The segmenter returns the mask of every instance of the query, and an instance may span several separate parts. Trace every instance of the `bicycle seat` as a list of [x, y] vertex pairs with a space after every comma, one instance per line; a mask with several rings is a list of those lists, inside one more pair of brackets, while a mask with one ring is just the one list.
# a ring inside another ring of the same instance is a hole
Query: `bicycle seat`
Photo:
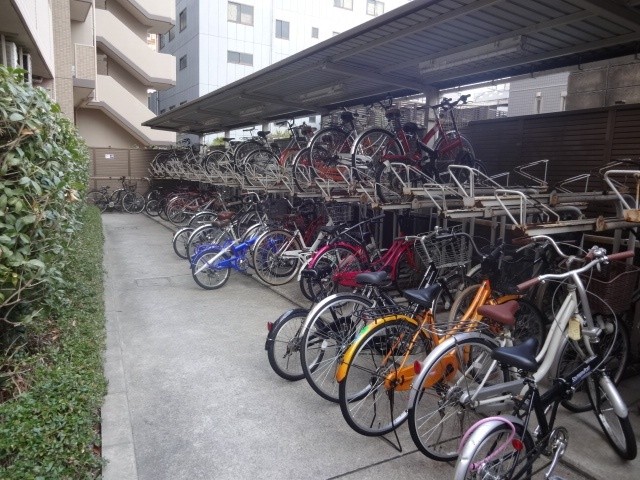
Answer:
[[443, 287], [437, 283], [422, 289], [409, 289], [404, 291], [403, 296], [411, 303], [415, 303], [422, 306], [427, 308], [431, 308], [434, 301], [437, 295]]
[[224, 137], [221, 139], [225, 142], [230, 142], [235, 139], [231, 137]]
[[359, 285], [375, 285], [380, 286], [389, 283], [390, 279], [386, 271], [382, 271], [370, 272], [364, 272], [356, 275], [355, 280]]
[[261, 131], [257, 132], [257, 134], [259, 137], [266, 138], [270, 131]]
[[519, 308], [519, 304], [513, 299], [502, 304], [496, 305], [483, 305], [477, 308], [478, 314], [482, 316], [498, 322], [504, 325], [512, 326], [516, 323], [515, 314]]
[[226, 221], [230, 220], [235, 216], [235, 212], [231, 211], [222, 211], [217, 214], [217, 218], [215, 218], [219, 221]]
[[491, 355], [494, 360], [527, 372], [535, 372], [538, 368], [538, 364], [535, 359], [535, 357], [538, 347], [538, 340], [535, 338], [530, 338], [518, 345], [509, 347], [499, 347], [493, 350]]

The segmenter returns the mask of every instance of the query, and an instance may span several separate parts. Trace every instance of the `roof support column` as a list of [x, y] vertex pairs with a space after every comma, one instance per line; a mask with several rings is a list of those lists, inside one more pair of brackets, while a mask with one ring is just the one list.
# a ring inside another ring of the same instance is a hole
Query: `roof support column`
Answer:
[[423, 89], [423, 92], [425, 96], [425, 103], [427, 107], [425, 114], [425, 128], [429, 129], [434, 126], [435, 122], [432, 111], [428, 106], [436, 104], [439, 102], [440, 95], [440, 91], [433, 87], [428, 86]]

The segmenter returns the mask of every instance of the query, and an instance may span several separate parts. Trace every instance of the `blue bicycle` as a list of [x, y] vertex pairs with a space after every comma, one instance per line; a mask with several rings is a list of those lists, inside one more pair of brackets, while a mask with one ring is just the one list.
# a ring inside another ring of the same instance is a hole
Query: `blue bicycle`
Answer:
[[247, 255], [258, 238], [254, 236], [244, 241], [236, 240], [221, 244], [211, 244], [199, 246], [192, 258], [191, 265], [192, 275], [195, 281], [200, 287], [210, 290], [216, 289], [222, 287], [228, 280], [232, 269], [242, 273], [246, 273], [249, 266]]

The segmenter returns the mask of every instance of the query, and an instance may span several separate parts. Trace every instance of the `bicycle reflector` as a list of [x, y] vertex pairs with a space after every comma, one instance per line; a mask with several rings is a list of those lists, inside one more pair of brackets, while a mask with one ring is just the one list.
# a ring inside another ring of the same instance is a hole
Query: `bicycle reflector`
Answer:
[[511, 443], [512, 443], [513, 448], [517, 451], [522, 451], [524, 447], [524, 446], [523, 442], [519, 439], [518, 438], [514, 438]]
[[416, 360], [413, 365], [415, 374], [420, 374], [422, 367], [422, 363], [418, 360]]
[[267, 328], [269, 332], [271, 332], [273, 327], [273, 322], [267, 322]]

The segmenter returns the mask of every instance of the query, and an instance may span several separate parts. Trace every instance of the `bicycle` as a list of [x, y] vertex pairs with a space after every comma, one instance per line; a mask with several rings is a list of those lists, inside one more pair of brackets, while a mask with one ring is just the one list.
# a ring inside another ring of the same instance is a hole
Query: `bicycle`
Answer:
[[[427, 293], [421, 290], [408, 290], [403, 294], [411, 302], [418, 303], [425, 308], [424, 312], [404, 312], [388, 315], [381, 315], [363, 329], [344, 354], [335, 376], [339, 386], [339, 400], [343, 416], [352, 429], [361, 434], [369, 436], [383, 435], [395, 429], [407, 419], [407, 404], [411, 391], [411, 383], [416, 375], [414, 361], [422, 355], [426, 355], [456, 333], [480, 330], [491, 336], [515, 337], [518, 342], [528, 333], [526, 328], [516, 329], [514, 325], [497, 322], [486, 322], [482, 315], [470, 315], [456, 319], [455, 323], [448, 322], [438, 308], [442, 303], [443, 282], [437, 282], [436, 291]], [[501, 250], [499, 246], [483, 257], [485, 261], [497, 257]], [[543, 330], [542, 318], [536, 318], [534, 329]], [[465, 248], [473, 248], [480, 255], [475, 243], [469, 238], [469, 245]], [[464, 279], [459, 279], [454, 287], [464, 287]], [[465, 238], [466, 234], [454, 233], [450, 237]], [[526, 319], [521, 317], [515, 325]], [[531, 311], [526, 310], [525, 315], [531, 315]]]
[[[415, 444], [421, 452], [433, 459], [445, 461], [454, 460], [457, 456], [458, 443], [463, 434], [479, 417], [503, 413], [513, 408], [513, 398], [521, 393], [522, 383], [520, 379], [514, 379], [514, 369], [501, 368], [491, 357], [491, 353], [496, 347], [513, 345], [508, 337], [500, 338], [490, 337], [480, 332], [453, 336], [436, 347], [425, 359], [414, 366], [416, 371], [408, 404], [410, 433]], [[568, 337], [582, 340], [575, 344], [583, 360], [594, 353], [592, 345], [602, 337], [603, 331], [593, 322], [585, 289], [580, 274], [611, 260], [621, 260], [633, 256], [633, 252], [623, 252], [606, 256], [605, 250], [594, 247], [591, 251], [594, 258], [585, 257], [586, 265], [565, 272], [544, 274], [518, 285], [518, 290], [522, 292], [544, 280], [568, 280], [566, 285], [567, 291], [562, 305], [552, 322], [543, 345], [535, 357], [537, 367], [533, 375], [537, 383], [543, 380], [557, 361], [560, 352]], [[510, 301], [500, 305], [484, 305], [478, 308], [479, 314], [492, 320], [509, 324], [514, 322], [515, 302]], [[563, 253], [552, 238], [543, 235], [531, 237], [533, 241], [546, 241], [561, 257], [571, 261], [576, 259]], [[606, 379], [604, 388], [609, 393], [615, 388], [604, 371], [601, 377]]]
[[349, 165], [351, 161], [351, 150], [358, 133], [362, 131], [362, 126], [355, 120], [360, 116], [356, 113], [344, 110], [340, 114], [340, 123], [328, 126], [318, 130], [309, 143], [309, 149], [307, 157], [300, 157], [295, 160], [293, 177], [299, 190], [303, 191], [314, 181], [316, 177], [321, 179], [342, 181], [342, 177], [337, 170], [337, 165]]
[[[583, 361], [566, 376], [556, 378], [551, 387], [541, 396], [536, 380], [530, 374], [539, 368], [535, 358], [536, 341], [532, 340], [517, 347], [500, 347], [492, 351], [491, 357], [508, 368], [515, 368], [524, 379], [525, 393], [513, 399], [515, 406], [512, 416], [489, 417], [478, 421], [463, 436], [454, 476], [455, 480], [474, 479], [510, 479], [530, 478], [545, 466], [533, 472], [533, 464], [542, 455], [552, 457], [544, 478], [551, 478], [556, 466], [568, 447], [568, 431], [563, 427], [554, 427], [559, 404], [571, 397], [576, 388], [586, 381], [594, 410], [608, 438], [613, 441], [614, 449], [623, 460], [633, 460], [637, 454], [637, 444], [626, 408], [619, 398], [611, 402], [609, 395], [618, 395], [610, 381], [602, 376], [602, 358], [596, 355], [591, 356]], [[615, 413], [621, 436], [613, 434], [609, 420], [603, 420], [606, 402], [623, 413]], [[538, 425], [534, 432], [529, 431], [533, 412]], [[597, 385], [605, 385], [607, 390], [598, 391]]]
[[[475, 158], [475, 154], [469, 141], [460, 134], [454, 116], [454, 107], [466, 102], [469, 94], [454, 101], [445, 97], [439, 104], [428, 106], [436, 113], [434, 126], [420, 137], [418, 125], [412, 122], [401, 124], [401, 110], [391, 104], [393, 99], [389, 99], [388, 105], [382, 104], [391, 128], [373, 128], [363, 131], [356, 140], [352, 153], [352, 165], [355, 171], [364, 173], [375, 180], [377, 197], [384, 203], [397, 203], [406, 199], [403, 186], [426, 181], [425, 176], [438, 183], [442, 183], [442, 175], [450, 164], [465, 165], [486, 172], [483, 164]], [[435, 142], [433, 149], [427, 145], [433, 138]]]
[[94, 205], [103, 213], [108, 209], [123, 210], [129, 213], [139, 213], [144, 210], [145, 204], [144, 197], [135, 191], [137, 184], [131, 181], [127, 183], [125, 175], [119, 178], [122, 186], [109, 194], [109, 186], [103, 186], [98, 189], [89, 191], [86, 195], [85, 200], [87, 204]]

